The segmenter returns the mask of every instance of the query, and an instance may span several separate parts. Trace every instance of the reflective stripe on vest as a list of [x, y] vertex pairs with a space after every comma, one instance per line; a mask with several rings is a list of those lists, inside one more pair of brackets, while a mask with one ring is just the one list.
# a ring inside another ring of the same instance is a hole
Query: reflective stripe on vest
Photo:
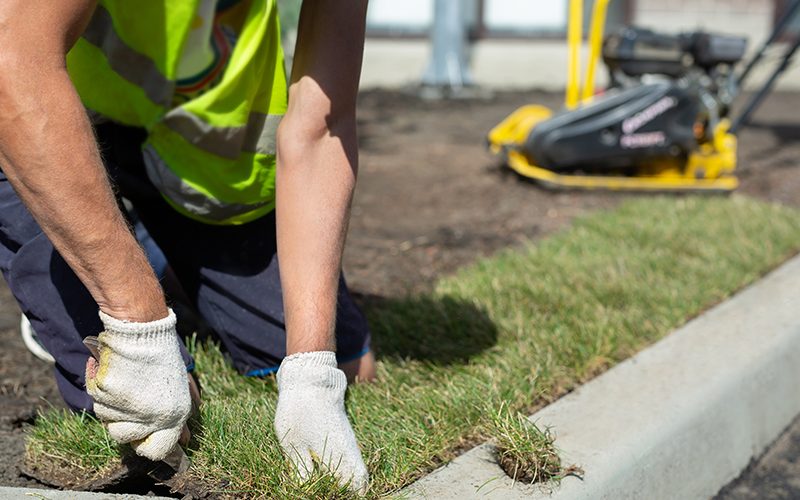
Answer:
[[[146, 170], [150, 179], [175, 209], [195, 219], [214, 224], [241, 224], [268, 213], [274, 206], [275, 133], [286, 106], [286, 84], [275, 0], [242, 0], [232, 11], [238, 10], [242, 21], [237, 41], [221, 80], [205, 93], [171, 110], [179, 52], [194, 17], [197, 0], [102, 0], [81, 39], [67, 57], [70, 74], [87, 108], [104, 117], [124, 124], [146, 128], [149, 135], [144, 147]], [[173, 26], [166, 40], [163, 33], [167, 26]]]
[[149, 178], [156, 184], [160, 186], [160, 190], [167, 201], [173, 206], [176, 200], [181, 200], [181, 207], [175, 207], [186, 211], [191, 218], [216, 224], [224, 224], [229, 218], [242, 218], [243, 223], [253, 220], [271, 211], [274, 207], [274, 201], [265, 201], [249, 205], [232, 203], [224, 203], [199, 191], [174, 174], [164, 163], [152, 146], [144, 146], [143, 151], [146, 170]]
[[168, 108], [172, 102], [175, 83], [163, 75], [158, 69], [153, 60], [129, 47], [116, 33], [110, 13], [102, 5], [98, 5], [87, 27], [82, 36], [86, 41], [100, 49], [108, 61], [112, 69], [124, 79], [142, 89], [147, 97], [157, 105]]
[[251, 112], [246, 125], [237, 127], [214, 127], [201, 120], [195, 115], [179, 107], [172, 110], [162, 119], [162, 123], [175, 132], [182, 136], [186, 141], [203, 150], [221, 157], [235, 160], [241, 152], [258, 153], [268, 155], [275, 155], [275, 137], [282, 115], [268, 115], [256, 112]]

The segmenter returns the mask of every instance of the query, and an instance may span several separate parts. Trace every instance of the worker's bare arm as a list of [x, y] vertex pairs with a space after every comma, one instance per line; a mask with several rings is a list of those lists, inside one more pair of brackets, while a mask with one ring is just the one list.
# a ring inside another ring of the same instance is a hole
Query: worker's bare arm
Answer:
[[285, 307], [289, 354], [308, 351], [335, 350], [334, 329], [338, 278], [358, 163], [355, 108], [362, 58], [367, 0], [305, 0], [302, 8], [289, 94], [289, 106], [278, 132], [277, 206], [278, 248]]
[[165, 317], [167, 313], [162, 291], [140, 247], [128, 229], [116, 203], [99, 155], [89, 120], [66, 71], [65, 54], [81, 34], [94, 8], [94, 0], [3, 0], [0, 4], [0, 149], [0, 165], [15, 189], [44, 231], [90, 292], [104, 312], [116, 318], [137, 321], [149, 321]]

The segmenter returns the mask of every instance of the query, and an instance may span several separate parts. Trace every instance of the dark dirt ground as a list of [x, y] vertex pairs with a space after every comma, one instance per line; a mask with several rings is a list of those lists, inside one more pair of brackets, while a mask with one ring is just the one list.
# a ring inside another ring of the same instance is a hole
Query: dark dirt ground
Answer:
[[[499, 168], [483, 148], [484, 133], [519, 105], [535, 102], [557, 107], [563, 98], [559, 95], [530, 92], [500, 93], [489, 99], [431, 102], [398, 92], [370, 91], [362, 93], [359, 106], [361, 142], [361, 170], [345, 256], [344, 266], [351, 288], [367, 301], [375, 297], [393, 297], [430, 288], [437, 277], [498, 250], [531, 239], [535, 239], [565, 226], [574, 217], [594, 210], [612, 207], [626, 196], [612, 193], [547, 192]], [[37, 408], [60, 402], [49, 368], [27, 352], [17, 332], [19, 313], [4, 284], [0, 286], [0, 430], [0, 485], [34, 485], [17, 472], [24, 449], [24, 427], [32, 422]], [[773, 94], [755, 116], [754, 123], [740, 134], [740, 193], [800, 207], [800, 140], [800, 94]]]

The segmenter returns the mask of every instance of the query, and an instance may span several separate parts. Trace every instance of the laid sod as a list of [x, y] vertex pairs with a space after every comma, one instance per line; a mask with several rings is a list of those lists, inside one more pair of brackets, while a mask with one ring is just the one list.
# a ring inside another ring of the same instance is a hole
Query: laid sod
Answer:
[[[392, 493], [469, 446], [487, 438], [507, 439], [507, 448], [542, 454], [540, 463], [553, 465], [552, 446], [545, 438], [541, 447], [531, 447], [524, 429], [497, 417], [500, 406], [511, 415], [531, 411], [630, 355], [767, 272], [800, 249], [800, 212], [736, 196], [729, 198], [644, 198], [623, 203], [618, 209], [577, 220], [570, 229], [527, 247], [505, 251], [442, 280], [431, 294], [371, 303], [367, 312], [380, 358], [378, 382], [354, 387], [348, 392], [348, 409], [372, 477], [371, 497]], [[274, 380], [244, 379], [231, 370], [213, 345], [195, 346], [197, 367], [204, 390], [201, 427], [191, 451], [193, 477], [211, 489], [245, 497], [347, 497], [326, 475], [302, 486], [294, 480], [279, 451], [271, 425], [276, 396]], [[88, 474], [117, 460], [117, 448], [108, 441], [97, 423], [55, 411], [40, 418], [29, 436], [28, 463], [48, 461], [77, 474]]]

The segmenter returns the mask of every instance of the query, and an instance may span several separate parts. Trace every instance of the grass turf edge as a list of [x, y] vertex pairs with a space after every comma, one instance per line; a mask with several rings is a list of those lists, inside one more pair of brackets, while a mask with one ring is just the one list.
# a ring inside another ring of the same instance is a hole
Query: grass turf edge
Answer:
[[[498, 408], [528, 413], [629, 356], [778, 265], [800, 248], [800, 213], [792, 209], [736, 196], [729, 198], [666, 197], [632, 200], [611, 211], [576, 220], [571, 228], [542, 241], [486, 258], [441, 281], [433, 294], [372, 302], [367, 310], [380, 358], [378, 382], [348, 390], [348, 409], [372, 477], [371, 497], [392, 493], [479, 440], [494, 437], [485, 429]], [[226, 495], [273, 497], [347, 497], [328, 480], [300, 486], [293, 480], [277, 446], [271, 423], [275, 400], [274, 382], [241, 378], [229, 367], [215, 345], [195, 346], [197, 370], [204, 388], [203, 427], [192, 453], [196, 481], [224, 485]], [[112, 461], [117, 451], [98, 442], [57, 432], [59, 420], [70, 426], [75, 416], [59, 413], [50, 424], [34, 426], [28, 445], [29, 458], [39, 450], [67, 462], [85, 454]], [[96, 435], [99, 425], [83, 422], [87, 435]]]
[[555, 436], [548, 427], [542, 428], [522, 413], [509, 411], [505, 404], [501, 404], [498, 410], [489, 416], [485, 429], [486, 435], [491, 436], [493, 441], [495, 458], [502, 469], [512, 480], [527, 483], [549, 483], [555, 485], [568, 475], [583, 477], [583, 470], [575, 465], [564, 466], [555, 445]]

